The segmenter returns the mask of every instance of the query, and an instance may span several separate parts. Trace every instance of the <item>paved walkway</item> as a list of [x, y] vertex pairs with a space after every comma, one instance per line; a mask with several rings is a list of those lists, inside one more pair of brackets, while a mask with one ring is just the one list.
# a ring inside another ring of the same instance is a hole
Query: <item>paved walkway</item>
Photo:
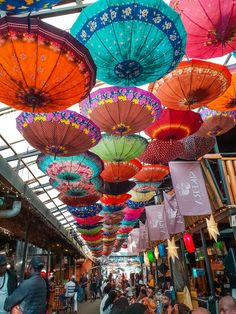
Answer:
[[81, 303], [79, 303], [78, 312], [78, 314], [99, 314], [100, 312], [99, 313], [100, 300], [97, 300], [94, 302], [89, 303], [91, 302], [89, 301]]

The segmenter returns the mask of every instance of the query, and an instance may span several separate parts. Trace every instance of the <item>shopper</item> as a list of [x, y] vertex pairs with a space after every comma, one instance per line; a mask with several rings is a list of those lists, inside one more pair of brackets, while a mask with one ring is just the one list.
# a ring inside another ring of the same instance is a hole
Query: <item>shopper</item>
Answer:
[[30, 275], [28, 279], [24, 280], [16, 290], [9, 296], [7, 298], [5, 302], [4, 309], [8, 312], [16, 306], [18, 307], [20, 312], [24, 314], [44, 314], [46, 311], [46, 305], [47, 291], [46, 284], [40, 273], [44, 266], [44, 262], [41, 257], [35, 255], [32, 259], [28, 268], [28, 271]]
[[83, 291], [83, 295], [85, 303], [87, 300], [87, 285], [88, 281], [87, 276], [83, 273], [81, 277], [79, 282]]
[[90, 295], [90, 301], [94, 300], [93, 301], [97, 300], [96, 299], [97, 291], [97, 284], [96, 275], [92, 273], [90, 277], [90, 285], [89, 289]]
[[123, 314], [125, 312], [129, 305], [128, 299], [125, 297], [121, 297], [115, 301], [112, 308], [111, 313], [112, 314]]
[[101, 314], [110, 314], [112, 309], [113, 305], [117, 298], [117, 292], [115, 290], [111, 290], [108, 295], [108, 298], [107, 298], [105, 303], [102, 309], [102, 310]]
[[96, 287], [97, 285], [96, 289], [98, 293], [99, 291], [100, 299], [102, 299], [102, 287], [103, 275], [102, 277], [101, 273], [96, 273]]
[[109, 292], [111, 291], [111, 285], [112, 284], [108, 283], [103, 290], [103, 298], [100, 304], [100, 314], [104, 313], [103, 312], [103, 308], [107, 299], [108, 299]]
[[171, 303], [171, 294], [169, 290], [167, 290], [162, 297], [162, 311], [161, 313], [163, 314], [168, 313], [168, 309], [170, 311], [171, 306], [172, 308]]
[[230, 296], [226, 296], [222, 298], [221, 297], [219, 304], [219, 313], [222, 314], [236, 314], [236, 300]]

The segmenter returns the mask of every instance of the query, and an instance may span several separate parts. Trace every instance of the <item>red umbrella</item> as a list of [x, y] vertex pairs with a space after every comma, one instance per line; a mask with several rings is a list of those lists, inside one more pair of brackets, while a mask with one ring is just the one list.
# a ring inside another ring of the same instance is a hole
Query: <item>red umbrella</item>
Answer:
[[155, 182], [163, 180], [165, 176], [169, 174], [169, 167], [167, 166], [156, 164], [152, 165], [144, 165], [142, 169], [134, 178], [139, 181], [144, 182]]
[[86, 218], [82, 218], [75, 216], [72, 217], [77, 221], [75, 222], [79, 223], [81, 225], [91, 225], [95, 224], [99, 222], [104, 218], [100, 216], [95, 216]]
[[111, 195], [103, 194], [102, 198], [100, 200], [103, 204], [110, 205], [116, 205], [124, 203], [131, 198], [131, 195], [129, 194], [113, 195]]
[[190, 110], [182, 111], [181, 110], [165, 109], [158, 120], [145, 130], [145, 133], [152, 138], [155, 139], [164, 140], [162, 141], [178, 140], [188, 136], [198, 131], [198, 130], [203, 122], [200, 114]]
[[92, 205], [94, 204], [101, 198], [102, 194], [100, 192], [96, 192], [92, 195], [88, 195], [80, 197], [76, 196], [67, 196], [66, 194], [62, 193], [60, 193], [58, 197], [64, 204], [75, 207], [80, 207]]

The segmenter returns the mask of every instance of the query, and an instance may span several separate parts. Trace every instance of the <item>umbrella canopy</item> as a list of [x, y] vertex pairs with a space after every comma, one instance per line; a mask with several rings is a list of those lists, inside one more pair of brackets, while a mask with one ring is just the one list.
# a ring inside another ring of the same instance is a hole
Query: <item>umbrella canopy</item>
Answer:
[[76, 207], [80, 207], [89, 206], [94, 204], [101, 198], [102, 194], [98, 192], [93, 193], [95, 194], [90, 195], [80, 196], [66, 195], [66, 192], [63, 192], [58, 195], [59, 200], [60, 200], [65, 204], [69, 206]]
[[134, 87], [125, 88], [121, 87], [114, 87], [116, 86], [100, 89], [91, 94], [87, 99], [80, 103], [81, 113], [85, 116], [89, 117], [94, 123], [99, 126], [101, 130], [107, 133], [117, 135], [124, 135], [131, 134], [142, 131], [158, 118], [162, 110], [160, 102], [153, 94], [138, 88]]
[[32, 146], [42, 152], [49, 155], [70, 156], [82, 153], [86, 151], [98, 143], [101, 138], [100, 129], [90, 120], [73, 111], [66, 110], [64, 111], [49, 113], [21, 113], [16, 120], [17, 129], [28, 142]]
[[100, 177], [96, 177], [88, 181], [75, 181], [70, 182], [66, 181], [61, 181], [50, 179], [50, 181], [49, 181], [52, 186], [60, 192], [64, 192], [69, 190], [74, 191], [82, 191], [86, 191], [86, 194], [91, 194], [98, 190], [102, 187], [103, 183], [103, 181]]
[[96, 64], [98, 69], [97, 78], [111, 85], [124, 86], [131, 86], [142, 85], [160, 78], [173, 70], [182, 58], [184, 54], [186, 42], [186, 34], [179, 15], [162, 0], [149, 0], [148, 3], [140, 0], [133, 1], [119, 1], [115, 0], [107, 1], [100, 0], [84, 9], [71, 29], [71, 33], [84, 45], [89, 49]]
[[103, 207], [102, 206], [101, 204], [94, 204], [94, 205], [83, 207], [78, 207], [80, 208], [68, 206], [67, 208], [70, 213], [74, 216], [84, 218], [92, 217], [95, 216], [101, 212]]
[[97, 241], [101, 239], [102, 237], [102, 232], [99, 232], [99, 233], [92, 235], [83, 234], [81, 235], [84, 240], [87, 241]]
[[204, 135], [213, 136], [218, 136], [223, 134], [227, 132], [236, 125], [236, 111], [220, 112], [213, 110], [209, 109], [205, 109], [200, 111], [201, 116], [204, 122], [203, 124], [197, 133], [200, 136], [206, 136]]
[[63, 31], [45, 23], [38, 19], [28, 18], [5, 17], [0, 19], [0, 35], [1, 41], [0, 52], [1, 58], [0, 63], [1, 67], [0, 86], [0, 101], [7, 105], [19, 110], [41, 112], [50, 112], [62, 110], [80, 101], [86, 97], [95, 84], [96, 73], [95, 66], [88, 50], [71, 36], [68, 32]]
[[144, 165], [142, 168], [142, 169], [134, 178], [139, 181], [144, 182], [155, 182], [163, 180], [165, 176], [167, 176], [169, 173], [169, 167], [167, 166], [156, 164], [154, 165]]
[[161, 140], [166, 141], [178, 140], [188, 136], [198, 131], [203, 122], [200, 114], [190, 110], [182, 111], [184, 110], [164, 109], [159, 119], [146, 129], [145, 133], [152, 138]]
[[135, 192], [137, 191], [132, 190], [131, 192], [130, 190], [131, 197], [130, 201], [131, 200], [135, 202], [145, 202], [150, 200], [156, 195], [155, 191], [153, 191], [145, 193]]
[[121, 204], [125, 202], [129, 199], [130, 199], [131, 195], [129, 194], [113, 195], [111, 195], [103, 194], [102, 198], [100, 200], [103, 204], [110, 205], [116, 205]]
[[100, 174], [103, 169], [103, 163], [101, 159], [96, 155], [90, 152], [89, 152], [78, 155], [67, 157], [55, 157], [48, 155], [43, 154], [39, 154], [36, 162], [40, 170], [49, 176], [50, 178], [63, 181], [72, 182], [79, 181], [77, 180], [84, 181], [88, 181], [96, 177]]
[[128, 192], [133, 188], [135, 187], [136, 183], [132, 181], [125, 181], [121, 182], [104, 182], [104, 183], [103, 187], [99, 189], [103, 194], [107, 194], [114, 195], [124, 194]]
[[77, 223], [81, 225], [91, 225], [95, 224], [99, 222], [103, 219], [101, 216], [95, 216], [84, 218], [79, 217], [75, 216], [73, 216]]
[[143, 208], [146, 204], [147, 203], [142, 201], [140, 202], [135, 202], [131, 200], [129, 200], [127, 201], [127, 205], [129, 208], [136, 209]]
[[133, 160], [121, 162], [104, 162], [104, 169], [102, 173], [101, 172], [101, 176], [105, 181], [112, 182], [122, 182], [127, 180], [131, 178], [136, 174], [142, 169], [142, 165], [137, 159], [133, 159]]
[[[142, 193], [143, 194], [147, 194], [147, 193], [152, 191], [156, 191], [158, 188], [162, 183], [163, 182], [136, 182], [136, 186], [132, 189], [136, 192]], [[141, 200], [144, 201], [146, 200]]]
[[199, 60], [182, 61], [175, 70], [164, 78], [149, 85], [149, 91], [152, 91], [161, 102], [166, 107], [178, 110], [187, 110], [197, 108], [202, 106], [206, 106], [211, 102], [223, 94], [230, 85], [231, 81], [231, 75], [226, 66]]
[[108, 134], [103, 134], [102, 139], [96, 146], [91, 149], [91, 151], [98, 155], [100, 158], [106, 161], [128, 161], [135, 158], [141, 154], [145, 149], [148, 143], [148, 142], [145, 138], [135, 134], [134, 135], [120, 136], [115, 136]]
[[52, 8], [52, 6], [56, 5], [61, 0], [33, 0], [29, 1], [25, 0], [2, 0], [0, 4], [0, 10], [2, 11], [6, 11], [9, 13], [13, 13], [18, 14], [24, 12], [28, 12], [37, 11], [41, 9], [48, 9]]
[[183, 150], [181, 141], [166, 141], [154, 140], [150, 142], [149, 142], [147, 147], [143, 153], [138, 157], [139, 160], [145, 163], [151, 164], [155, 164], [162, 163], [164, 164], [176, 159], [182, 151]]
[[187, 32], [187, 43], [186, 50], [189, 57], [194, 58], [208, 59], [222, 56], [235, 50], [236, 50], [236, 38], [235, 34], [236, 22], [236, 9], [234, 1], [216, 0], [171, 0], [170, 5], [180, 13], [183, 23]]
[[213, 137], [207, 136], [203, 137], [196, 135], [198, 134], [194, 134], [189, 137], [185, 139], [182, 140], [183, 146], [183, 150], [181, 154], [179, 156], [180, 159], [191, 160], [196, 160], [201, 157], [208, 153], [208, 152], [212, 150], [215, 144], [215, 138]]
[[116, 205], [105, 205], [103, 206], [103, 210], [104, 212], [113, 213], [120, 211], [123, 209], [124, 209], [125, 205], [123, 204], [118, 204]]
[[206, 105], [210, 108], [219, 111], [229, 111], [236, 110], [236, 74], [233, 74], [232, 77], [231, 85], [230, 86], [225, 92], [223, 95]]

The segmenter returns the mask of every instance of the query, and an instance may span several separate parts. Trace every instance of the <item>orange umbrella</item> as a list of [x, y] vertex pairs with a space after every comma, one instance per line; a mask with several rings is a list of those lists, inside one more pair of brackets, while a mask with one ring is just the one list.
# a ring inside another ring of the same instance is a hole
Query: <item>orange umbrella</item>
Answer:
[[224, 112], [225, 111], [231, 111], [236, 110], [236, 74], [232, 74], [232, 79], [230, 87], [226, 90], [224, 94], [218, 98], [206, 105], [208, 107], [215, 110]]
[[48, 112], [60, 111], [80, 101], [87, 96], [90, 91], [95, 84], [96, 68], [88, 50], [70, 35], [69, 33], [56, 28], [43, 22], [39, 19], [27, 18], [5, 17], [0, 19], [0, 101], [7, 105], [23, 111]]
[[103, 194], [102, 198], [100, 200], [103, 204], [110, 205], [116, 205], [121, 204], [125, 202], [131, 198], [131, 195], [129, 194], [113, 195], [111, 195]]
[[154, 94], [161, 102], [166, 107], [178, 110], [185, 110], [192, 109], [207, 105], [223, 94], [230, 85], [231, 81], [231, 75], [227, 67], [209, 62], [198, 60], [193, 60], [181, 62], [175, 70], [161, 79], [149, 85], [149, 91], [152, 91]]
[[156, 164], [154, 165], [144, 165], [142, 169], [134, 178], [139, 181], [144, 182], [156, 182], [164, 179], [165, 176], [169, 174], [169, 167], [167, 166]]
[[126, 181], [131, 178], [136, 174], [142, 169], [142, 164], [136, 159], [135, 159], [125, 162], [104, 162], [104, 169], [102, 173], [101, 172], [101, 177], [105, 180], [103, 181], [112, 182], [121, 182]]

